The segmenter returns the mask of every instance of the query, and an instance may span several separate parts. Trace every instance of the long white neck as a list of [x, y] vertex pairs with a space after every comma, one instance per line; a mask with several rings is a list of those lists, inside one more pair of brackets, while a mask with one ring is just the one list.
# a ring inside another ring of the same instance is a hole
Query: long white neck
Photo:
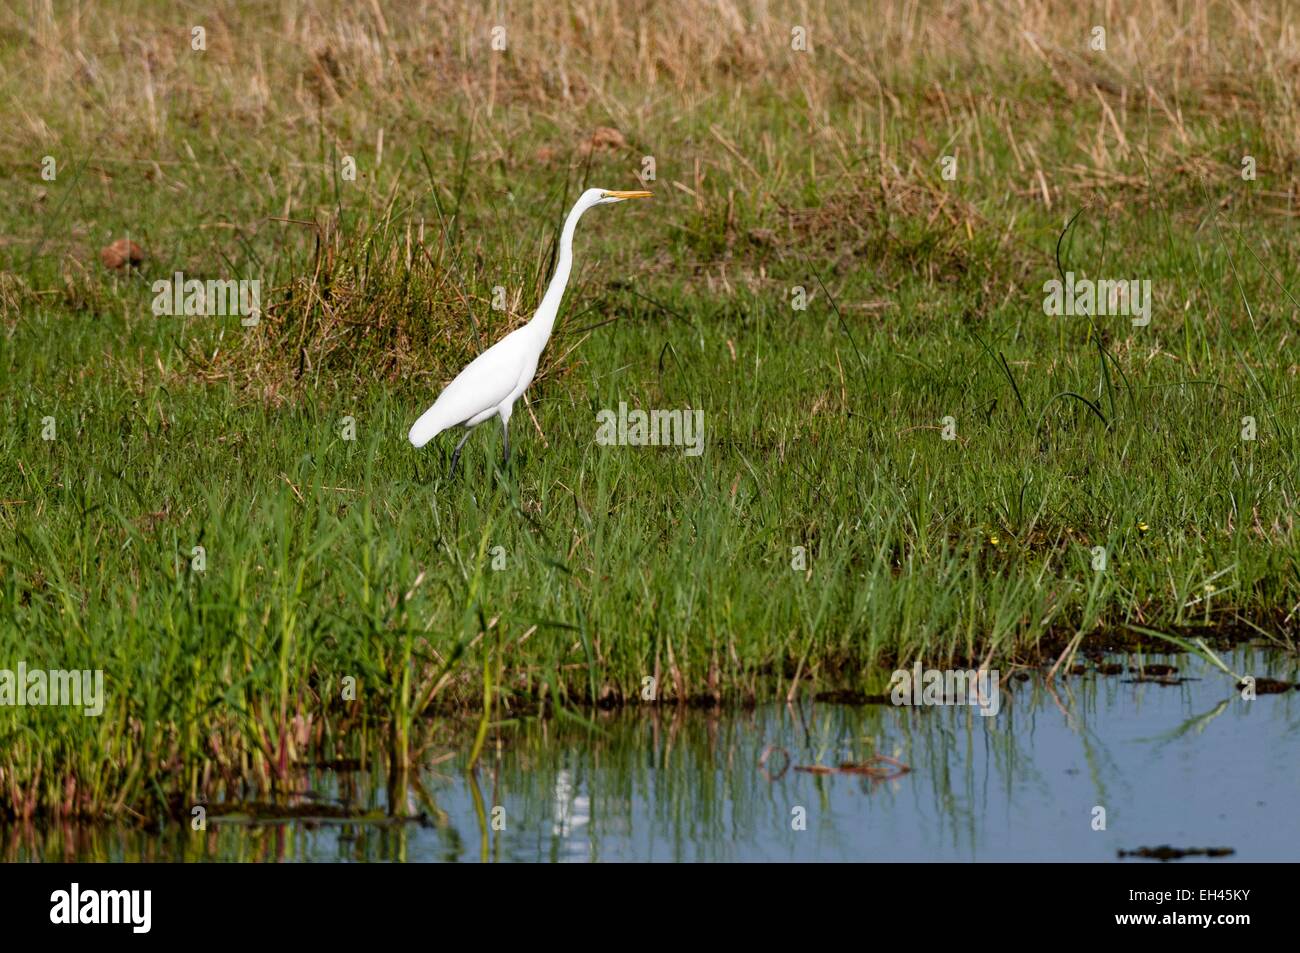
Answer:
[[567, 217], [559, 240], [559, 253], [554, 273], [537, 311], [528, 326], [533, 329], [543, 347], [549, 339], [570, 276], [572, 265], [572, 246], [576, 225], [586, 209], [581, 202], [576, 204]]

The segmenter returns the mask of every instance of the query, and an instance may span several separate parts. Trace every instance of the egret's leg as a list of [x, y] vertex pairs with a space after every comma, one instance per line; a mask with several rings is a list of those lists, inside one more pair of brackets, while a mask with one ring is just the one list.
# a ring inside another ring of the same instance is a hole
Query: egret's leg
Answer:
[[502, 463], [503, 467], [508, 463], [510, 455], [510, 448], [508, 431], [508, 427], [511, 413], [510, 408], [506, 408], [500, 415], [503, 431], [504, 454]]
[[450, 470], [449, 477], [454, 476], [461, 451], [464, 445], [473, 431], [467, 428], [464, 434], [454, 449]]

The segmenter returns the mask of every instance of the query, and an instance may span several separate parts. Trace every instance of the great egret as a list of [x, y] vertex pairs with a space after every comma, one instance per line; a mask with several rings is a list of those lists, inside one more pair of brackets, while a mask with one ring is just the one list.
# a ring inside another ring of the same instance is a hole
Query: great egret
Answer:
[[409, 431], [409, 441], [419, 449], [440, 433], [458, 425], [466, 428], [453, 453], [450, 471], [454, 475], [460, 452], [474, 428], [495, 416], [502, 421], [504, 447], [503, 466], [509, 459], [508, 427], [514, 403], [532, 382], [542, 352], [549, 339], [571, 271], [573, 238], [578, 220], [593, 206], [652, 196], [648, 191], [615, 191], [593, 188], [581, 195], [566, 219], [560, 238], [558, 260], [553, 277], [533, 318], [525, 325], [507, 335], [468, 364], [442, 392], [432, 406], [421, 415]]

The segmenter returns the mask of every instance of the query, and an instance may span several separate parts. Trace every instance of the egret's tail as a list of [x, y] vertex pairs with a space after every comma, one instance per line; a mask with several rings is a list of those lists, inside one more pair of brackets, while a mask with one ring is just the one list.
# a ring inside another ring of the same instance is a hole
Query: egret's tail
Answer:
[[445, 411], [441, 411], [436, 405], [431, 407], [414, 423], [409, 432], [408, 437], [411, 444], [417, 449], [422, 447], [443, 431], [454, 425], [454, 421], [445, 421]]

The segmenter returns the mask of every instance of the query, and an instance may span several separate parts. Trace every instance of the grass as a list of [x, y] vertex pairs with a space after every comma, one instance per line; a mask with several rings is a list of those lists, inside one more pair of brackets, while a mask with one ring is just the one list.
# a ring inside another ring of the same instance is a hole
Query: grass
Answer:
[[[1293, 646], [1297, 628], [1295, 266], [1296, 104], [1285, 78], [1300, 59], [1293, 12], [1283, 4], [1143, 3], [1108, 27], [1107, 52], [1087, 50], [1091, 20], [1066, 3], [862, 11], [852, 4], [718, 4], [711, 13], [522, 3], [509, 12], [507, 52], [487, 47], [495, 20], [448, 3], [290, 6], [238, 2], [184, 14], [145, 1], [51, 13], [42, 3], [0, 15], [0, 101], [14, 128], [0, 147], [7, 203], [0, 211], [0, 525], [0, 667], [104, 669], [109, 703], [97, 720], [65, 709], [0, 708], [0, 810], [11, 815], [183, 815], [200, 800], [276, 794], [299, 765], [339, 758], [379, 759], [398, 789], [449, 713], [485, 709], [488, 725], [528, 711], [640, 700], [650, 677], [659, 702], [740, 703], [834, 685], [881, 686], [893, 664], [1050, 661], [1073, 639], [1086, 651], [1133, 625], [1165, 632], [1243, 630]], [[403, 439], [410, 423], [468, 358], [530, 315], [544, 288], [561, 217], [582, 186], [635, 187], [646, 156], [655, 157], [654, 202], [594, 210], [579, 227], [576, 274], [528, 408], [514, 415], [512, 467], [501, 472], [499, 432], [477, 432], [448, 482], [449, 441], [415, 453]], [[1152, 323], [1045, 316], [1042, 287], [1059, 272], [1151, 280]], [[266, 313], [252, 330], [233, 317], [154, 317], [151, 282], [173, 275], [261, 279]], [[705, 452], [597, 445], [595, 413], [619, 406], [705, 411]], [[98, 249], [127, 234], [148, 254], [138, 272], [105, 269]], [[808, 26], [812, 51], [790, 50], [790, 23]], [[204, 20], [207, 50], [190, 49], [191, 27]], [[1242, 180], [1242, 155], [1257, 159], [1258, 179]], [[941, 177], [943, 155], [957, 157], [956, 180]]]

